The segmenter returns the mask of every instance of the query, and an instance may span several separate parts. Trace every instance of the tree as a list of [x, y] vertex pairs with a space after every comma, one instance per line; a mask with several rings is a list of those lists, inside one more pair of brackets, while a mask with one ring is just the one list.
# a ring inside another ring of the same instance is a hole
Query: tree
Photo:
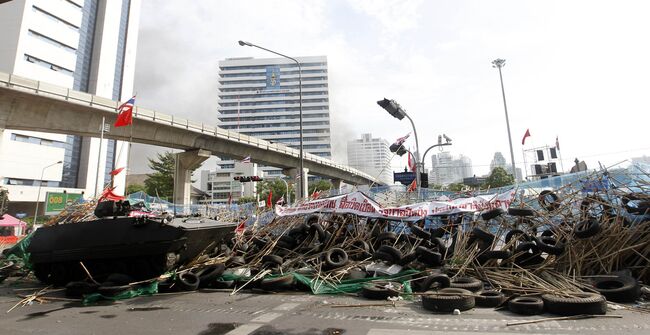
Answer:
[[166, 199], [170, 199], [173, 195], [173, 180], [175, 168], [175, 157], [173, 153], [169, 151], [167, 151], [162, 154], [157, 153], [157, 159], [148, 158], [149, 163], [148, 164], [150, 169], [154, 171], [152, 174], [147, 174], [148, 178], [145, 181], [145, 190], [149, 195], [156, 196]]
[[238, 204], [243, 204], [247, 203], [256, 202], [256, 198], [252, 196], [247, 196], [249, 197], [240, 197], [238, 200]]
[[333, 186], [333, 185], [330, 181], [322, 179], [320, 179], [308, 185], [308, 195], [312, 195], [315, 191], [319, 191], [330, 190]]
[[465, 185], [461, 183], [452, 183], [447, 186], [448, 190], [455, 192], [458, 192], [463, 191], [466, 186], [467, 185]]
[[[266, 201], [268, 197], [269, 191], [272, 190], [272, 200], [273, 204], [283, 196], [286, 202], [287, 198], [286, 196], [287, 190], [285, 184], [282, 180], [276, 179], [268, 179], [261, 182], [258, 182], [256, 192], [260, 197], [260, 201], [262, 200]], [[289, 186], [289, 190], [291, 197], [291, 199], [295, 199], [295, 192], [291, 184]]]
[[127, 195], [130, 194], [136, 193], [141, 191], [145, 191], [145, 186], [141, 184], [130, 184], [127, 186], [126, 193]]
[[504, 168], [500, 167], [495, 167], [487, 178], [485, 184], [484, 182], [484, 187], [488, 187], [493, 188], [505, 186], [514, 184], [515, 181], [513, 176], [507, 172]]

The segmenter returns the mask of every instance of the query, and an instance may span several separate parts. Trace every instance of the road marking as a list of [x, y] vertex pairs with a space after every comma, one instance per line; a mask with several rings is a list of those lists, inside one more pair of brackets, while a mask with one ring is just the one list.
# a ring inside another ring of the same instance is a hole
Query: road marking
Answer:
[[[476, 332], [457, 332], [424, 330], [413, 330], [391, 329], [370, 329], [366, 335], [394, 335], [396, 332], [401, 334], [416, 335], [451, 335], [449, 334], [458, 335], [476, 335]], [[507, 335], [542, 335], [544, 334], [522, 333], [514, 333], [508, 332]], [[557, 335], [562, 335], [560, 334], [554, 334]]]
[[256, 318], [251, 320], [250, 322], [263, 323], [269, 322], [277, 318], [283, 314], [279, 313], [265, 313], [267, 314], [260, 315], [260, 316]]
[[300, 305], [299, 303], [284, 303], [274, 308], [273, 309], [273, 310], [280, 311], [288, 311]]
[[244, 324], [225, 334], [228, 335], [247, 335], [253, 332], [257, 329], [263, 325], [261, 324]]

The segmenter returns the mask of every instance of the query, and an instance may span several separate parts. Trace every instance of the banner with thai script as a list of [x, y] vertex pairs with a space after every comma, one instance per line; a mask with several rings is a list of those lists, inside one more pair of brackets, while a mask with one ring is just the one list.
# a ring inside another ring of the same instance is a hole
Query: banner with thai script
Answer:
[[361, 192], [354, 192], [324, 199], [319, 199], [296, 205], [295, 207], [288, 207], [276, 206], [276, 215], [283, 216], [316, 213], [347, 213], [376, 218], [411, 221], [418, 220], [431, 215], [444, 215], [465, 212], [472, 212], [500, 208], [507, 210], [514, 196], [514, 190], [503, 193], [456, 199], [447, 201], [437, 201], [425, 202], [396, 207], [384, 207]]

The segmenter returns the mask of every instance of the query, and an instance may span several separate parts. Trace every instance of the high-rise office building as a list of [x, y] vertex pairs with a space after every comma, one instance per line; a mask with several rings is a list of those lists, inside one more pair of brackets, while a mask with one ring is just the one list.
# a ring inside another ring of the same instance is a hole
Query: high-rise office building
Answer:
[[390, 151], [388, 141], [381, 138], [373, 138], [371, 133], [366, 134], [362, 134], [360, 139], [351, 140], [347, 144], [347, 149], [348, 165], [353, 168], [358, 169], [378, 179], [387, 185], [393, 184], [392, 176], [391, 159], [393, 155]]
[[446, 185], [452, 183], [462, 182], [464, 178], [467, 178], [473, 176], [472, 160], [469, 157], [462, 155], [456, 158], [448, 152], [440, 152], [440, 153], [432, 156], [431, 158], [432, 168], [429, 177], [429, 183], [433, 185]]
[[505, 158], [501, 152], [495, 152], [493, 159], [490, 164], [490, 171], [497, 167], [506, 168], [506, 162]]
[[[131, 97], [133, 90], [135, 59], [139, 22], [140, 0], [70, 0], [62, 1], [40, 0], [14, 0], [0, 4], [0, 71], [58, 85], [112, 99], [124, 101]], [[84, 192], [86, 197], [92, 196], [106, 184], [111, 182], [109, 172], [117, 167], [125, 166], [128, 153], [128, 144], [120, 141], [104, 140], [69, 135], [0, 129], [0, 184], [8, 188], [14, 211], [26, 211], [33, 206], [37, 196], [37, 190], [41, 185], [42, 191], [39, 201], [43, 201], [47, 191], [75, 193]], [[115, 178], [116, 192], [123, 192], [126, 172]]]
[[[218, 126], [227, 129], [273, 142], [280, 143], [298, 149], [300, 141], [300, 126], [299, 117], [300, 111], [299, 76], [297, 63], [285, 58], [256, 59], [252, 58], [231, 58], [219, 62], [219, 89]], [[298, 57], [302, 70], [303, 151], [326, 158], [331, 158], [330, 122], [329, 107], [327, 58], [323, 56], [316, 57]], [[267, 174], [276, 175], [282, 172], [278, 169], [263, 167]]]
[[237, 161], [219, 161], [217, 164], [217, 169], [213, 171], [202, 170], [200, 177], [200, 189], [204, 191], [210, 196], [204, 202], [215, 204], [237, 203], [240, 198], [245, 197], [254, 197], [256, 194], [256, 182], [247, 182], [243, 183], [234, 179], [235, 177], [248, 176], [261, 176], [262, 172], [255, 163], [244, 163]]

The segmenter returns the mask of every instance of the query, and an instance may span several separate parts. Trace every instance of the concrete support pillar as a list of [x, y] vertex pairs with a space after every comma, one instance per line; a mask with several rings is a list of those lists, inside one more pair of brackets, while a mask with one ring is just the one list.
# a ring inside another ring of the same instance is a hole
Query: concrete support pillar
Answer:
[[177, 204], [189, 205], [190, 203], [191, 182], [192, 170], [198, 168], [202, 162], [206, 160], [211, 156], [211, 152], [203, 149], [197, 149], [176, 154], [174, 181], [174, 203]]
[[336, 194], [337, 194], [340, 192], [341, 186], [341, 179], [331, 179], [332, 187]]
[[296, 192], [295, 196], [296, 202], [305, 199], [308, 195], [308, 175], [309, 169], [305, 168], [302, 178], [304, 178], [305, 182], [301, 191], [299, 186], [300, 182], [298, 175], [299, 168], [291, 168], [289, 169], [283, 169], [283, 174], [290, 177], [296, 187]]

